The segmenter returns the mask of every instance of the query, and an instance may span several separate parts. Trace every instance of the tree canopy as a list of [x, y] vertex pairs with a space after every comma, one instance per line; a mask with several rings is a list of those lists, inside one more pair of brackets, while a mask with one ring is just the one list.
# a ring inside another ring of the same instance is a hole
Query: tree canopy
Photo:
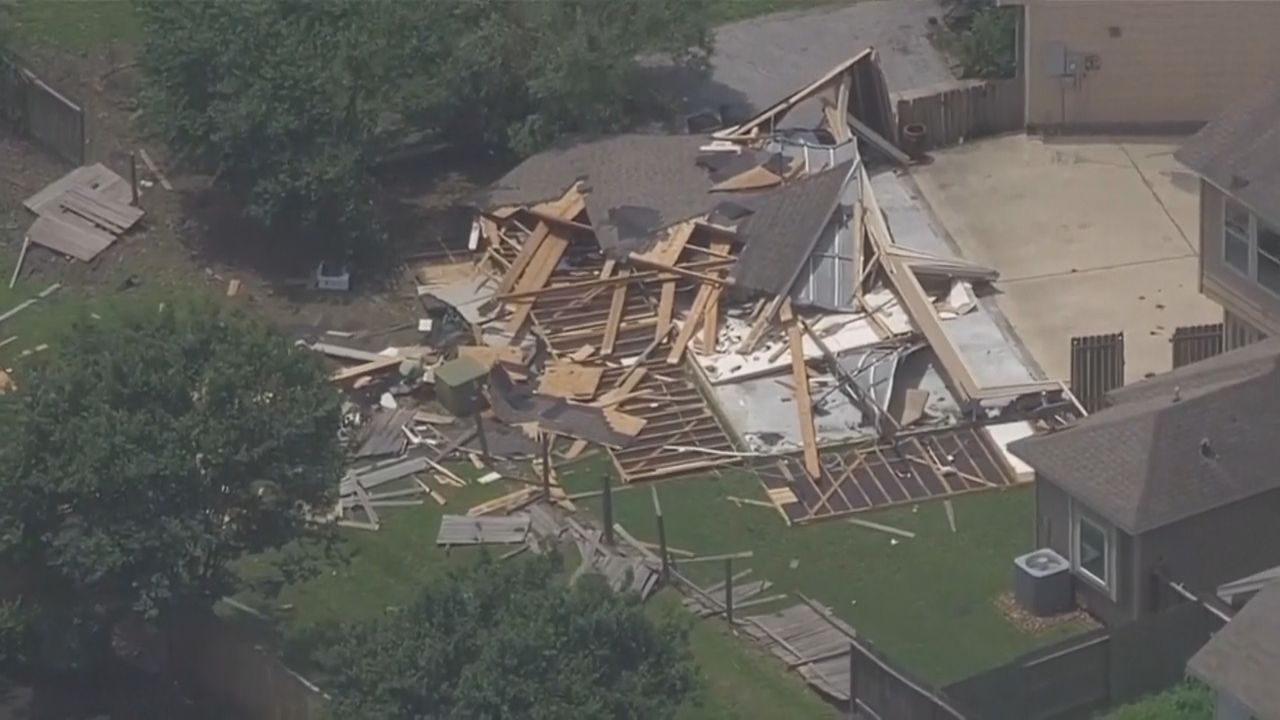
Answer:
[[369, 2], [362, 0], [249, 0], [220, 3], [174, 3], [167, 0], [137, 0], [145, 28], [141, 64], [148, 80], [143, 97], [153, 126], [182, 157], [242, 194], [251, 213], [264, 221], [298, 230], [326, 250], [348, 248], [377, 235], [367, 170], [384, 152], [408, 139], [531, 152], [564, 133], [609, 131], [640, 122], [653, 105], [639, 78], [645, 55], [664, 54], [692, 64], [706, 55], [710, 38], [707, 3], [684, 0], [558, 0], [552, 3], [475, 0], [468, 2]]
[[670, 718], [699, 681], [688, 646], [687, 627], [649, 621], [637, 596], [615, 594], [591, 575], [569, 588], [555, 559], [535, 558], [522, 562], [486, 562], [431, 585], [408, 608], [380, 619], [346, 627], [319, 659], [327, 674], [322, 683], [334, 698], [334, 716], [362, 720], [393, 718], [529, 718], [533, 720], [641, 718]]
[[23, 609], [43, 615], [45, 627], [75, 632], [74, 644], [101, 635], [124, 616], [158, 617], [173, 609], [210, 605], [235, 585], [227, 563], [242, 555], [284, 545], [306, 532], [306, 507], [325, 508], [338, 481], [342, 457], [335, 441], [340, 421], [339, 400], [316, 361], [264, 325], [238, 313], [200, 304], [155, 307], [148, 303], [99, 320], [83, 318], [57, 344], [52, 357], [24, 372], [19, 389], [0, 400], [0, 566], [23, 594]]

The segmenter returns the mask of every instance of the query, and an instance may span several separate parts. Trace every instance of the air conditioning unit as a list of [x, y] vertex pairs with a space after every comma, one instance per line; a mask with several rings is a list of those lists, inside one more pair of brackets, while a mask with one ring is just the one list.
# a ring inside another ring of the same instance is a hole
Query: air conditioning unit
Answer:
[[1072, 581], [1069, 561], [1053, 550], [1045, 548], [1014, 558], [1014, 597], [1018, 604], [1033, 615], [1045, 617], [1070, 611], [1074, 605]]

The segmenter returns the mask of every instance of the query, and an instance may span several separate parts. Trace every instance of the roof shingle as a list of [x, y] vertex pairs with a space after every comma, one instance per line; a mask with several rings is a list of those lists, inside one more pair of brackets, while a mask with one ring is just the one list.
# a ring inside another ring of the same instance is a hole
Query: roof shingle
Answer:
[[1175, 158], [1216, 186], [1236, 197], [1270, 222], [1280, 227], [1280, 84], [1275, 84], [1270, 89], [1250, 94], [1248, 98], [1230, 108], [1203, 128], [1175, 153]]
[[1118, 404], [1097, 412], [1066, 429], [1013, 442], [1008, 449], [1072, 496], [1129, 533], [1140, 533], [1280, 487], [1280, 442], [1280, 344], [1270, 341], [1181, 369], [1113, 394]]
[[1280, 582], [1274, 582], [1262, 590], [1188, 662], [1188, 669], [1190, 673], [1245, 704], [1253, 716], [1259, 718], [1280, 718], [1280, 634]]

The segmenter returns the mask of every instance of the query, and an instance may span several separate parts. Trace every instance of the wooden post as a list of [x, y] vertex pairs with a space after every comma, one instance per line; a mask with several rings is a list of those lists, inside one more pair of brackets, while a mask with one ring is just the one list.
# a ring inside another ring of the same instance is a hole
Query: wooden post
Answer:
[[651, 489], [657, 525], [661, 563], [661, 578], [664, 583], [669, 582], [670, 576], [669, 558], [664, 521], [656, 489], [656, 487], [651, 485]]
[[488, 444], [479, 409], [474, 412], [474, 420], [476, 428], [476, 434], [479, 440], [481, 448], [482, 456], [486, 463], [490, 462], [491, 458]]
[[132, 194], [132, 205], [137, 206], [139, 203], [139, 196], [137, 172], [137, 166], [136, 153], [130, 152], [130, 178]]
[[602, 502], [604, 525], [604, 541], [606, 545], [611, 546], [615, 544], [613, 524], [613, 509], [611, 487], [611, 475], [607, 472], [602, 474], [603, 483]]
[[733, 613], [733, 579], [732, 558], [727, 558], [724, 560], [725, 574], [725, 600], [726, 618], [731, 628], [734, 622]]
[[552, 434], [547, 432], [542, 432], [541, 460], [542, 466], [542, 482], [544, 498], [549, 502], [551, 498], [551, 470], [550, 451]]
[[8, 286], [10, 290], [13, 289], [19, 276], [27, 253], [29, 248], [30, 242], [29, 236], [25, 236], [23, 244]]
[[857, 651], [854, 643], [850, 642], [849, 647], [849, 714], [852, 719], [858, 717], [857, 706], [857, 698], [856, 675], [857, 664], [856, 661]]

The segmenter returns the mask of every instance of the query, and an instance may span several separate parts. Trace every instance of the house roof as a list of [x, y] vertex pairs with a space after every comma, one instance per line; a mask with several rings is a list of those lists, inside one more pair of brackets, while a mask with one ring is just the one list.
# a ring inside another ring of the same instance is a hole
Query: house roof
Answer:
[[484, 208], [532, 204], [560, 197], [577, 179], [586, 184], [586, 209], [602, 249], [608, 254], [622, 256], [631, 250], [643, 250], [661, 228], [708, 212], [725, 197], [709, 192], [714, 182], [708, 171], [695, 162], [701, 146], [711, 141], [710, 136], [625, 134], [615, 136], [573, 139], [527, 159], [473, 199], [472, 204]]
[[738, 227], [738, 238], [745, 244], [732, 271], [735, 286], [749, 290], [777, 294], [783, 292], [793, 283], [802, 263], [811, 255], [823, 231], [839, 204], [843, 190], [856, 166], [853, 160], [833, 168], [795, 181], [788, 185], [739, 203], [751, 212]]
[[1275, 84], [1269, 90], [1248, 94], [1247, 98], [1227, 109], [1224, 113], [1204, 127], [1175, 153], [1175, 158], [1213, 184], [1240, 200], [1270, 222], [1280, 225], [1280, 150], [1280, 84]]
[[1264, 718], [1280, 717], [1280, 637], [1280, 583], [1273, 583], [1256, 594], [1235, 617], [1192, 657], [1188, 664], [1188, 672], [1245, 705], [1253, 717]]
[[1065, 429], [1012, 442], [1008, 449], [1079, 501], [1129, 533], [1138, 534], [1279, 487], [1280, 446], [1275, 440], [1280, 434], [1280, 343], [1270, 341], [1175, 371], [1113, 394], [1116, 404], [1098, 412]]

